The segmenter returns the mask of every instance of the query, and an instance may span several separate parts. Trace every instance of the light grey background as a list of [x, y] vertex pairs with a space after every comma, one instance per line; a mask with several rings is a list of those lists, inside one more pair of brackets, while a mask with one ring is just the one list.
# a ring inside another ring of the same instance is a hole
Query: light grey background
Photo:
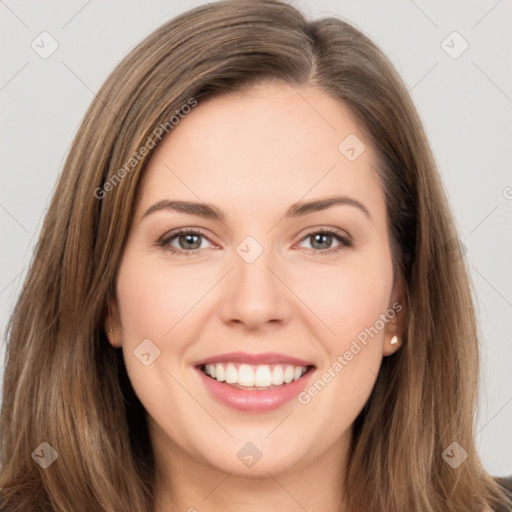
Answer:
[[[472, 272], [484, 348], [481, 400], [476, 439], [485, 467], [494, 475], [512, 475], [512, 349], [510, 338], [512, 307], [512, 175], [511, 171], [512, 117], [512, 5], [510, 0], [461, 1], [391, 0], [382, 1], [356, 0], [292, 0], [310, 16], [329, 15], [343, 17], [372, 38], [390, 58], [408, 86], [422, 118], [447, 189]], [[51, 194], [77, 128], [95, 93], [119, 60], [142, 39], [168, 19], [204, 1], [66, 0], [54, 1], [0, 0], [0, 43], [2, 63], [0, 70], [1, 144], [0, 232], [2, 247], [0, 271], [0, 326], [2, 330], [1, 361], [5, 344], [3, 330], [20, 288]], [[40, 57], [31, 47], [32, 41], [42, 46], [40, 33], [48, 31], [60, 46], [47, 60]], [[465, 46], [464, 39], [470, 47], [457, 58], [452, 58]]]

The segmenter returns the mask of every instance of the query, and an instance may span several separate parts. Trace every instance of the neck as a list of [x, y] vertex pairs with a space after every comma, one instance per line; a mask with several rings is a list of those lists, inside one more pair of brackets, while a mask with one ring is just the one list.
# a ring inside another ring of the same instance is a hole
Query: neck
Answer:
[[346, 439], [340, 439], [338, 446], [321, 455], [317, 459], [291, 469], [271, 470], [262, 472], [257, 476], [243, 475], [233, 472], [227, 473], [191, 456], [175, 445], [168, 449], [155, 448], [156, 477], [155, 486], [155, 507], [153, 512], [219, 512], [227, 510], [236, 510], [240, 512], [259, 512], [263, 509], [267, 512], [300, 512], [318, 510], [326, 512], [344, 512], [346, 508], [343, 498], [343, 490], [344, 472], [348, 443]]

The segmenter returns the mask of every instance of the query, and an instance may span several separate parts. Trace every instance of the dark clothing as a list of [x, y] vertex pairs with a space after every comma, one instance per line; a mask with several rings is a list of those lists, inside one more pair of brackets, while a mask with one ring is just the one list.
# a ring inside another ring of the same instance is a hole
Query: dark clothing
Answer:
[[[496, 478], [496, 480], [505, 490], [508, 496], [512, 499], [512, 476], [505, 478]], [[508, 508], [505, 507], [505, 506], [501, 506], [494, 511], [496, 512], [512, 512], [512, 509]], [[8, 512], [4, 509], [0, 509], [0, 512]]]
[[[509, 495], [510, 499], [512, 499], [512, 476], [505, 478], [496, 478], [496, 481], [506, 490], [508, 495]], [[512, 512], [512, 509], [501, 506], [500, 508], [496, 509], [496, 512]]]

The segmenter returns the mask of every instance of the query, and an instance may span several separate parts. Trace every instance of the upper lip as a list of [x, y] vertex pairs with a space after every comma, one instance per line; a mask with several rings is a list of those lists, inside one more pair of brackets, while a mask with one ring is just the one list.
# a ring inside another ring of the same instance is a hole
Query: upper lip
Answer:
[[314, 366], [312, 362], [302, 359], [284, 354], [272, 352], [258, 353], [258, 354], [242, 352], [239, 351], [215, 355], [196, 362], [195, 365], [200, 366], [208, 364], [227, 362], [235, 362], [255, 365], [266, 364], [288, 364], [296, 366]]

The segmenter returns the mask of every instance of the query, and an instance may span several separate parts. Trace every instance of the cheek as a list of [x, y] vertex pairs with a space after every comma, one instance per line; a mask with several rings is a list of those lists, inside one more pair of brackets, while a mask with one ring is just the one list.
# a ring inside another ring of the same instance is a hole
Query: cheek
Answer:
[[142, 258], [129, 257], [123, 260], [118, 276], [117, 286], [120, 314], [126, 331], [137, 337], [143, 337], [161, 341], [175, 328], [182, 329], [186, 322], [180, 322], [206, 293], [211, 284], [210, 280], [202, 273], [203, 278], [199, 279], [197, 274], [185, 268], [177, 268], [173, 269], [161, 263], [155, 264]]
[[[322, 270], [316, 273], [315, 277], [304, 290], [313, 311], [318, 312], [318, 315], [330, 329], [333, 341], [337, 348], [353, 339], [367, 328], [371, 327], [379, 320], [379, 316], [387, 310], [392, 287], [392, 268], [386, 257], [378, 258], [372, 254], [365, 258], [354, 259], [354, 263]], [[380, 321], [377, 326], [382, 332], [382, 326]]]
[[[144, 257], [144, 253], [133, 250], [127, 250], [120, 267], [117, 279], [117, 292], [120, 318], [123, 325], [122, 339], [123, 343], [123, 356], [133, 389], [151, 417], [164, 419], [171, 424], [180, 424], [178, 414], [181, 409], [168, 405], [178, 403], [184, 392], [173, 378], [178, 376], [178, 365], [187, 349], [188, 340], [194, 338], [186, 330], [188, 324], [186, 314], [201, 295], [201, 291], [186, 286], [186, 279], [180, 279], [180, 271], [163, 267], [160, 263], [154, 264]], [[144, 364], [144, 355], [149, 352], [149, 365]]]
[[322, 327], [318, 332], [325, 358], [317, 376], [299, 397], [299, 403], [304, 405], [306, 410], [311, 406], [319, 417], [330, 418], [329, 431], [322, 434], [334, 438], [349, 427], [367, 402], [376, 380], [383, 357], [382, 348], [386, 323], [381, 319], [388, 309], [392, 285], [392, 266], [386, 257], [379, 257], [377, 251], [346, 264], [317, 274], [308, 290], [311, 307], [329, 328], [329, 331]]

